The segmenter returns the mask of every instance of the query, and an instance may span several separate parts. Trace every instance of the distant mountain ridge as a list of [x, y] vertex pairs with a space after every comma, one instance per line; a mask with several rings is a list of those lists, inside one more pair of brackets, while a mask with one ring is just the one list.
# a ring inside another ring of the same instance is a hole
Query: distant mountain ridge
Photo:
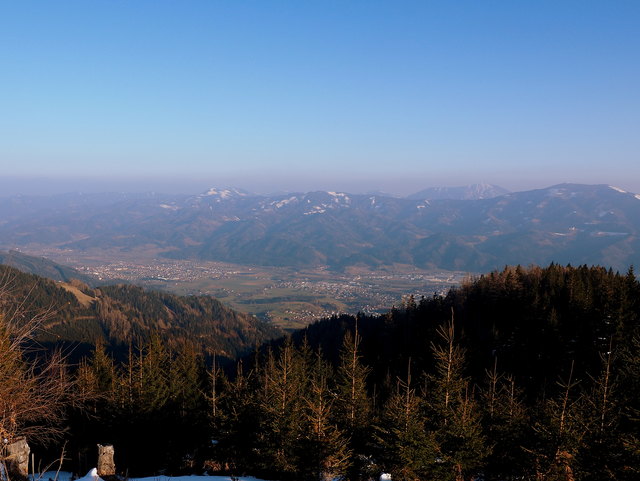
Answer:
[[410, 195], [406, 198], [413, 199], [440, 200], [446, 199], [453, 200], [472, 200], [487, 199], [497, 197], [511, 192], [499, 186], [488, 184], [472, 184], [468, 185], [455, 187], [432, 187]]
[[547, 264], [551, 262], [578, 264], [599, 264], [625, 271], [630, 264], [640, 264], [640, 196], [606, 185], [560, 184], [552, 187], [471, 200], [447, 199], [415, 199], [325, 191], [271, 195], [255, 195], [232, 189], [213, 189], [196, 196], [149, 194], [125, 198], [117, 195], [110, 205], [101, 198], [92, 204], [85, 199], [83, 204], [72, 198], [50, 200], [39, 209], [23, 198], [29, 214], [25, 215], [12, 199], [0, 199], [0, 212], [11, 212], [0, 221], [0, 247], [54, 246], [72, 251], [99, 248], [117, 249], [154, 248], [163, 250], [165, 256], [178, 259], [216, 260], [236, 263], [276, 266], [327, 266], [336, 270], [355, 265], [375, 266], [397, 264], [409, 264], [424, 268], [439, 268], [480, 272], [502, 267], [507, 264]]

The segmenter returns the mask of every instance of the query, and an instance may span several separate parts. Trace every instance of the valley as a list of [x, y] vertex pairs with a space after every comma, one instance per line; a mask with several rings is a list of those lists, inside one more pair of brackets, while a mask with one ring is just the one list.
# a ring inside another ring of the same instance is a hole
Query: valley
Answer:
[[96, 249], [79, 252], [62, 249], [49, 248], [31, 252], [27, 254], [45, 257], [61, 264], [70, 266], [102, 283], [127, 282], [180, 295], [211, 295], [234, 309], [253, 315], [286, 329], [301, 328], [314, 321], [341, 313], [358, 313], [375, 314], [385, 312], [393, 305], [401, 305], [403, 296], [414, 294], [417, 298], [445, 292], [451, 287], [458, 284], [471, 274], [464, 271], [426, 270], [400, 264], [373, 269], [353, 266], [339, 272], [322, 266], [299, 269], [286, 267], [246, 266], [221, 262], [167, 259], [144, 249], [137, 249], [127, 252]]
[[261, 195], [234, 189], [211, 189], [196, 195], [138, 194], [79, 194], [0, 198], [0, 249], [39, 256], [76, 269], [72, 276], [62, 267], [29, 260], [34, 273], [61, 280], [90, 277], [101, 283], [125, 282], [182, 295], [212, 295], [231, 307], [286, 329], [300, 328], [315, 320], [341, 313], [377, 314], [402, 303], [403, 295], [426, 296], [445, 292], [468, 276], [512, 265], [604, 265], [621, 272], [640, 262], [640, 196], [609, 185], [560, 184], [543, 189], [508, 193], [496, 186], [478, 185], [455, 189], [428, 189], [405, 198], [373, 194], [351, 194], [330, 191]]

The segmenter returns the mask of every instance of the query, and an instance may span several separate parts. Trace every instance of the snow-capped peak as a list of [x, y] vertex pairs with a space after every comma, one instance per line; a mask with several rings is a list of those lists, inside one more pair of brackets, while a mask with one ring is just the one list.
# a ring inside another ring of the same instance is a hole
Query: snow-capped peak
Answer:
[[298, 197], [294, 196], [289, 197], [289, 198], [271, 202], [272, 203], [269, 204], [274, 206], [278, 209], [288, 204], [299, 201]]
[[346, 203], [350, 203], [351, 201], [350, 197], [347, 194], [339, 192], [329, 191], [326, 193], [330, 196], [333, 197], [333, 201], [336, 203], [344, 202]]
[[621, 193], [626, 193], [628, 192], [622, 189], [614, 186], [609, 185], [609, 188]]
[[212, 197], [217, 197], [224, 200], [234, 197], [243, 197], [247, 195], [246, 193], [234, 188], [222, 189], [215, 188], [211, 188], [205, 193], [201, 196]]

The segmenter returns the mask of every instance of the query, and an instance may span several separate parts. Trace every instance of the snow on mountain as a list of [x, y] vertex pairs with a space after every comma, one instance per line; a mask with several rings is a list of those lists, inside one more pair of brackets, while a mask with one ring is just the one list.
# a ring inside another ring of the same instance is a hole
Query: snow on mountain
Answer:
[[321, 214], [326, 212], [326, 210], [319, 206], [314, 206], [312, 209], [312, 210], [305, 212], [304, 215], [310, 215], [317, 214]]
[[269, 204], [275, 206], [276, 210], [288, 204], [295, 203], [299, 201], [298, 197], [294, 196], [293, 196], [286, 199], [278, 201], [274, 201]]
[[334, 202], [339, 203], [343, 202], [349, 204], [351, 201], [350, 197], [346, 194], [344, 193], [340, 193], [329, 191], [328, 190], [327, 194], [334, 198]]
[[[170, 250], [173, 257], [268, 265], [344, 265], [361, 262], [374, 263], [410, 262], [416, 265], [479, 271], [510, 263], [547, 263], [552, 261], [609, 265], [623, 270], [632, 263], [637, 265], [640, 249], [640, 196], [606, 185], [560, 184], [545, 188], [477, 200], [445, 199], [429, 200], [423, 197], [411, 199], [327, 191], [253, 195], [234, 189], [211, 189], [204, 194], [188, 197], [164, 197], [140, 198], [92, 209], [60, 206], [54, 214], [10, 201], [0, 202], [0, 209], [6, 224], [0, 223], [0, 242], [18, 247], [32, 243], [67, 246], [76, 250], [107, 246], [122, 248], [151, 245]], [[486, 186], [478, 185], [475, 196], [487, 191]]]
[[249, 193], [234, 188], [222, 189], [214, 188], [210, 188], [207, 192], [201, 195], [203, 197], [216, 197], [222, 200], [226, 200], [235, 197], [246, 197]]
[[178, 208], [176, 205], [174, 205], [164, 203], [159, 205], [159, 207], [163, 209], [175, 211], [179, 209]]
[[609, 185], [609, 188], [619, 192], [622, 193], [626, 193], [628, 192], [620, 188], [613, 186]]

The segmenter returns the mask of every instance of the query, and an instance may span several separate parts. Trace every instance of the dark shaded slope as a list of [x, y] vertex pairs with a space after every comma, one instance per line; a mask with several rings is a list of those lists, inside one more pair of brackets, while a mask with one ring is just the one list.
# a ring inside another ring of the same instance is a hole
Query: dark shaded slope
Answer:
[[379, 317], [357, 316], [340, 316], [314, 323], [295, 335], [298, 342], [306, 337], [312, 346], [322, 346], [323, 352], [336, 361], [345, 331], [355, 329], [356, 319], [362, 339], [362, 352], [366, 364], [373, 368], [371, 383], [381, 387], [405, 375], [408, 359], [417, 371], [432, 371], [431, 344], [438, 341], [437, 327], [454, 319], [459, 341], [467, 350], [467, 371], [477, 383], [483, 383], [487, 369], [492, 369], [497, 359], [500, 371], [513, 375], [532, 398], [553, 392], [557, 387], [556, 380], [567, 375], [574, 361], [574, 375], [579, 379], [600, 370], [600, 353], [608, 351], [611, 341], [617, 353], [623, 352], [633, 336], [640, 334], [640, 286], [633, 273], [621, 275], [600, 267], [563, 267], [555, 264], [545, 268], [506, 268], [481, 277], [449, 292], [446, 297], [427, 297], [417, 301], [407, 300], [405, 305]]
[[0, 251], [0, 264], [7, 265], [29, 274], [33, 274], [57, 281], [70, 282], [73, 278], [90, 285], [96, 285], [96, 279], [81, 272], [73, 268], [59, 264], [42, 257], [38, 257], [27, 255], [17, 251]]
[[7, 266], [0, 266], [0, 277], [4, 282], [3, 307], [16, 306], [15, 300], [24, 301], [21, 316], [27, 319], [34, 314], [48, 310], [50, 314], [35, 338], [41, 342], [87, 343], [92, 344], [100, 340], [114, 347], [134, 341], [148, 339], [152, 333], [158, 333], [166, 342], [176, 344], [186, 341], [193, 342], [210, 352], [216, 351], [221, 356], [234, 357], [251, 349], [257, 344], [281, 334], [278, 329], [251, 316], [234, 311], [212, 298], [204, 296], [182, 297], [160, 292], [148, 291], [138, 287], [129, 285], [106, 286], [92, 289], [85, 285], [67, 286], [33, 275], [23, 273]]

